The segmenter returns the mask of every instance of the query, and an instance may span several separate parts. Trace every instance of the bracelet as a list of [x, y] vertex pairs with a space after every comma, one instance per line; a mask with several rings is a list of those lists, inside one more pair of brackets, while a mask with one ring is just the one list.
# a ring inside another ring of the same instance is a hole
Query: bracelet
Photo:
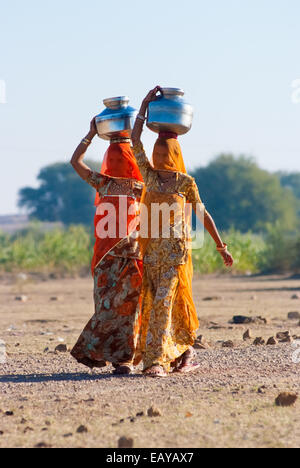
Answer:
[[86, 144], [84, 145], [89, 146], [91, 144], [91, 140], [90, 140], [86, 138], [85, 138], [81, 140], [81, 143]]
[[142, 120], [144, 122], [146, 119], [146, 117], [140, 114], [138, 114], [136, 118]]
[[223, 243], [223, 247], [218, 247], [216, 248], [218, 252], [221, 252], [222, 253], [227, 251], [227, 247], [228, 247], [226, 243]]

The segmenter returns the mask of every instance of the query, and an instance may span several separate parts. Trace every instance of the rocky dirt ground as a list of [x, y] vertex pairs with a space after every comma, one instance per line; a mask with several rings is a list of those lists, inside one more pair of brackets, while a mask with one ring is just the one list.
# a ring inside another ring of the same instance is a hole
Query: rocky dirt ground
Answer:
[[[16, 282], [8, 277], [2, 277], [0, 285], [0, 339], [6, 343], [7, 363], [0, 365], [0, 447], [118, 447], [118, 440], [123, 436], [132, 438], [134, 447], [168, 448], [221, 447], [300, 447], [299, 399], [292, 407], [277, 407], [274, 400], [280, 392], [287, 391], [297, 394], [300, 388], [300, 340], [299, 318], [288, 319], [288, 312], [300, 312], [300, 280], [282, 277], [197, 277], [194, 282], [194, 295], [201, 323], [199, 334], [203, 335], [206, 349], [197, 349], [198, 360], [202, 365], [194, 375], [174, 375], [162, 380], [145, 378], [140, 372], [128, 377], [111, 376], [111, 368], [91, 372], [74, 361], [68, 353], [54, 353], [56, 346], [60, 344], [73, 345], [83, 327], [93, 312], [91, 279], [70, 279], [28, 282], [21, 276]], [[289, 330], [295, 340], [271, 345], [254, 346], [253, 342], [256, 337], [268, 338]], [[255, 323], [236, 325], [229, 322], [234, 315], [259, 316], [265, 318]], [[147, 412], [151, 406], [157, 407], [157, 416], [149, 416]], [[252, 339], [244, 341], [242, 337], [249, 328]], [[234, 347], [224, 348], [222, 343], [229, 340]], [[26, 295], [23, 302], [15, 297]]]

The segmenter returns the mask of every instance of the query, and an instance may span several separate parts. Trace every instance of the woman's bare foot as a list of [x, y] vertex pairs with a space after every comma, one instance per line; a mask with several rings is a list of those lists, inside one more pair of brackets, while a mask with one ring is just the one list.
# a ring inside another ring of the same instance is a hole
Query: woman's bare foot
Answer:
[[168, 375], [165, 371], [163, 367], [159, 365], [155, 365], [147, 369], [142, 373], [148, 377], [165, 377]]
[[[174, 372], [186, 373], [191, 372], [199, 368], [201, 364], [193, 363], [193, 359], [195, 358], [196, 354], [193, 348], [189, 348], [181, 357], [181, 362], [176, 368], [175, 366]], [[178, 364], [178, 362], [176, 359], [177, 363]]]

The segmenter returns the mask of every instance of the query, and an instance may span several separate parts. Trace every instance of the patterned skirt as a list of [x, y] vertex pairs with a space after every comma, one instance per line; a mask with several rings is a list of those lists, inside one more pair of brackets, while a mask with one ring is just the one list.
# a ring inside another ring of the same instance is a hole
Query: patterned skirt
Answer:
[[107, 254], [95, 269], [94, 274], [94, 291], [95, 313], [84, 329], [70, 354], [79, 362], [87, 361], [96, 367], [104, 360], [104, 365], [108, 362], [116, 366], [120, 364], [139, 362], [140, 358], [136, 354], [136, 347], [139, 336], [141, 324], [141, 310], [140, 297], [142, 282], [142, 261], [132, 258], [117, 257]]

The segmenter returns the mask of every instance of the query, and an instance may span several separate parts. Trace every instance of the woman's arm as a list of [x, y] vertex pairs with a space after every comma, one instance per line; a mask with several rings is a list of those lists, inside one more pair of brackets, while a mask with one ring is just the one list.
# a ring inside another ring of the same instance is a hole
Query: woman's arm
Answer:
[[83, 161], [86, 152], [88, 147], [97, 133], [95, 118], [93, 118], [90, 124], [90, 130], [84, 139], [80, 143], [77, 147], [72, 157], [70, 162], [74, 169], [82, 179], [87, 180], [92, 171]]
[[149, 92], [143, 101], [138, 115], [135, 122], [134, 127], [132, 131], [131, 138], [133, 146], [134, 146], [138, 145], [141, 141], [141, 133], [142, 135], [144, 121], [146, 120], [146, 113], [148, 106], [150, 102], [156, 99], [157, 92], [161, 90], [161, 86], [157, 86]]
[[134, 127], [132, 131], [131, 137], [132, 143], [132, 149], [135, 156], [136, 160], [144, 181], [147, 186], [148, 177], [150, 173], [154, 171], [154, 170], [149, 161], [144, 150], [143, 145], [141, 141], [141, 135], [143, 128], [144, 123], [146, 119], [146, 113], [149, 103], [155, 99], [157, 93], [161, 88], [158, 86], [149, 92], [143, 101], [138, 115], [135, 122]]
[[[223, 259], [226, 266], [232, 266], [233, 262], [233, 258], [229, 251], [227, 250], [227, 246], [222, 240], [218, 230], [212, 217], [209, 213], [204, 207], [204, 205], [200, 197], [197, 185], [194, 180], [187, 192], [187, 200], [191, 203], [196, 214], [199, 220], [203, 223], [205, 228], [215, 242], [217, 248]], [[203, 215], [203, 208], [204, 210], [204, 218]]]

